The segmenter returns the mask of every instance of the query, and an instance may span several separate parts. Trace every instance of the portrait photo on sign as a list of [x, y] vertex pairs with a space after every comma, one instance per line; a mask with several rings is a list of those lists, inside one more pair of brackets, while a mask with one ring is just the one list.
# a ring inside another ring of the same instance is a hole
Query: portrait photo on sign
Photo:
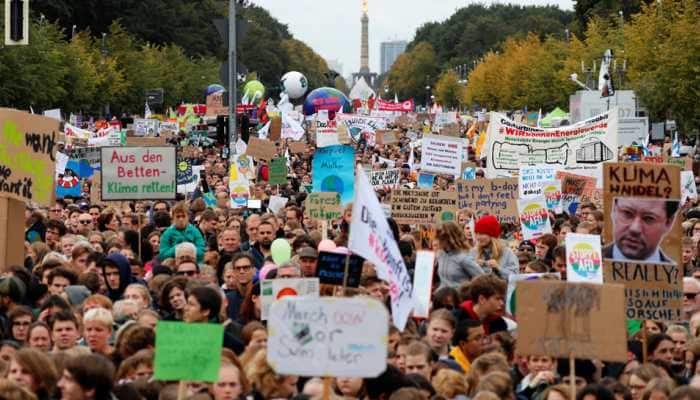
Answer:
[[662, 263], [677, 264], [679, 260], [664, 251], [662, 245], [668, 234], [673, 231], [676, 217], [679, 212], [680, 200], [674, 199], [641, 198], [629, 197], [615, 197], [613, 200], [611, 217], [612, 227], [612, 241], [604, 244], [602, 250], [603, 258], [618, 261], [641, 261], [649, 263]]

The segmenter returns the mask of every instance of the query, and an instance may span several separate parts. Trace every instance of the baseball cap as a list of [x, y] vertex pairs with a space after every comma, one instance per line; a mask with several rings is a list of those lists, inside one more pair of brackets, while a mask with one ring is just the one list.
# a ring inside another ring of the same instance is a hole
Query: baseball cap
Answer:
[[298, 251], [297, 254], [299, 258], [314, 258], [314, 259], [318, 258], [318, 254], [316, 250], [310, 247], [305, 246]]
[[7, 296], [11, 298], [13, 302], [18, 303], [22, 302], [24, 298], [26, 291], [26, 286], [20, 279], [13, 276], [8, 276], [0, 279], [0, 295]]

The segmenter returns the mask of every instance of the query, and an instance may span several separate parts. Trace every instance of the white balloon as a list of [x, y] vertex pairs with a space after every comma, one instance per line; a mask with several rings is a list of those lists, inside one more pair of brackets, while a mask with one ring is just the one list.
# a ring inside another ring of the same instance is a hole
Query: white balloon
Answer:
[[281, 79], [281, 85], [284, 89], [291, 99], [296, 99], [302, 97], [306, 92], [308, 88], [308, 81], [304, 75], [299, 72], [295, 71], [290, 71], [284, 75]]

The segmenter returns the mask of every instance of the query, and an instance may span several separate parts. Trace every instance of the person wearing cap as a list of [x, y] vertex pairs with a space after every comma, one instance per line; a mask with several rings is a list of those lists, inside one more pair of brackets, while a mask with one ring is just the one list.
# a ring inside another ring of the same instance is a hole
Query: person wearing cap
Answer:
[[499, 222], [495, 216], [491, 215], [486, 215], [476, 220], [474, 228], [476, 241], [476, 245], [471, 252], [472, 256], [485, 272], [493, 272], [506, 279], [511, 274], [519, 273], [519, 263], [517, 257], [506, 243], [500, 239], [501, 227]]
[[316, 250], [310, 247], [304, 246], [296, 253], [299, 259], [299, 263], [303, 277], [316, 277], [316, 272], [317, 266], [318, 254]]

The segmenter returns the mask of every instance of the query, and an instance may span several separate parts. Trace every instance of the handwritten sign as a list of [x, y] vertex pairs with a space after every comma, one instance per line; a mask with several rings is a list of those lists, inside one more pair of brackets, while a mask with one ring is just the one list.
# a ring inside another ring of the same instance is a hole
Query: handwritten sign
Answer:
[[423, 136], [421, 152], [421, 170], [427, 172], [432, 172], [457, 176], [461, 176], [461, 169], [462, 155], [464, 151], [462, 139], [443, 136], [432, 135], [428, 134]]
[[399, 168], [395, 168], [391, 169], [387, 169], [370, 172], [370, 182], [375, 189], [390, 187], [389, 188], [397, 187], [399, 183], [401, 175], [401, 172]]
[[460, 210], [467, 208], [477, 212], [485, 212], [494, 215], [502, 223], [519, 224], [517, 203], [518, 197], [518, 178], [481, 179], [471, 180], [457, 180], [458, 206]]
[[[346, 257], [349, 257], [345, 254], [320, 251], [317, 262], [317, 276], [322, 284], [328, 284], [342, 286], [344, 281]], [[350, 255], [348, 262], [348, 272], [347, 287], [359, 287], [364, 259], [355, 255]]]
[[289, 141], [287, 144], [290, 153], [294, 154], [298, 154], [303, 153], [305, 152], [307, 148], [307, 144], [305, 142], [301, 142]]
[[283, 157], [277, 157], [270, 161], [269, 166], [269, 184], [274, 185], [283, 185], [288, 183], [287, 178], [288, 169], [287, 166], [287, 160]]
[[437, 191], [417, 189], [398, 189], [392, 191], [391, 197], [392, 216], [398, 224], [431, 224], [444, 221], [450, 221], [455, 220], [457, 210], [458, 196], [457, 192], [443, 191]]
[[261, 320], [267, 320], [270, 312], [270, 309], [274, 302], [286, 297], [306, 297], [319, 298], [320, 283], [318, 278], [294, 278], [292, 279], [270, 279], [262, 280], [261, 285]]
[[339, 193], [342, 203], [345, 204], [353, 200], [354, 188], [354, 151], [353, 147], [345, 145], [335, 145], [316, 149], [312, 164], [312, 180], [314, 192], [335, 192]]
[[12, 198], [21, 201], [30, 201], [43, 205], [49, 205], [52, 201], [54, 193], [55, 159], [57, 137], [59, 133], [59, 121], [55, 119], [10, 109], [0, 108], [0, 197]]
[[316, 140], [317, 147], [325, 147], [340, 144], [338, 132], [337, 121], [328, 119], [328, 110], [321, 110], [318, 114], [315, 124]]
[[682, 284], [683, 276], [682, 267], [672, 264], [647, 264], [628, 262], [607, 261], [605, 265], [604, 272], [604, 282], [609, 283], [617, 283], [625, 285], [626, 305], [626, 318], [633, 319], [676, 322], [683, 319], [681, 312], [683, 304], [683, 289]]
[[254, 137], [250, 137], [249, 140], [246, 152], [246, 154], [256, 159], [272, 160], [277, 154], [275, 143], [268, 140]]
[[277, 302], [271, 307], [268, 325], [268, 362], [278, 374], [310, 376], [375, 377], [382, 373], [386, 367], [388, 328], [389, 317], [385, 307], [376, 300], [369, 298], [343, 298], [323, 297], [314, 299], [288, 298]]
[[135, 136], [156, 136], [156, 134], [159, 130], [160, 121], [156, 119], [134, 119], [133, 127]]
[[555, 180], [557, 167], [552, 165], [536, 165], [534, 166], [520, 166], [519, 175], [519, 182], [520, 198], [531, 197], [536, 197], [542, 195], [543, 191], [543, 182]]
[[101, 147], [102, 181], [102, 200], [134, 200], [157, 199], [175, 199], [176, 193], [176, 147]]
[[316, 192], [312, 193], [309, 193], [305, 200], [304, 207], [306, 216], [314, 220], [333, 220], [341, 217], [342, 213], [342, 208], [338, 194], [334, 192]]
[[601, 285], [563, 282], [548, 280], [517, 282], [518, 338], [515, 351], [520, 355], [539, 355], [557, 358], [573, 356], [584, 359], [598, 359], [614, 362], [627, 362], [627, 337], [623, 305], [624, 301], [624, 288], [620, 285]]
[[154, 367], [154, 375], [157, 380], [168, 381], [184, 380], [191, 381], [214, 382], [218, 380], [221, 361], [221, 355], [224, 331], [224, 326], [220, 324], [174, 322], [158, 321], [157, 326]]

